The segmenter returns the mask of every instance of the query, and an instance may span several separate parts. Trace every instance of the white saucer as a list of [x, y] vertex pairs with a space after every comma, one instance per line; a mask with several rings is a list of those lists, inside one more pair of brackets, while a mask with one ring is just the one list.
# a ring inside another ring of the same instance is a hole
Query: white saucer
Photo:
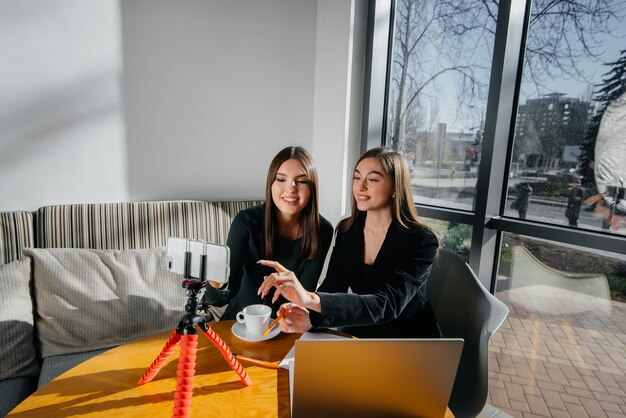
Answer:
[[237, 337], [245, 341], [252, 342], [258, 342], [268, 340], [273, 338], [280, 333], [280, 328], [277, 324], [266, 336], [262, 336], [262, 334], [250, 334], [243, 323], [235, 322], [231, 328], [232, 333]]

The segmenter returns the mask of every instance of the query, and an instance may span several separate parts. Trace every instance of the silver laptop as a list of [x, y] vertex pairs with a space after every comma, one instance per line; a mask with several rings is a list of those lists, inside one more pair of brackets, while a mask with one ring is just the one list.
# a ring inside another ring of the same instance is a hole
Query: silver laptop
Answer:
[[367, 417], [388, 418], [403, 417], [440, 418], [445, 415], [463, 345], [463, 339], [334, 339], [297, 341], [295, 345], [295, 361], [289, 371], [293, 373], [292, 418], [323, 417]]

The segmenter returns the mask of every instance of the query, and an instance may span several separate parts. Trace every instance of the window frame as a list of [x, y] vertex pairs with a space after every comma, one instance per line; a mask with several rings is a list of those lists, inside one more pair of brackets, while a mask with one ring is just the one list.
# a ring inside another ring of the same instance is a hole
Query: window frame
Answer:
[[[604, 232], [573, 228], [505, 216], [508, 175], [513, 145], [527, 34], [531, 9], [531, 0], [501, 0], [499, 4], [481, 156], [477, 181], [474, 211], [447, 208], [423, 204], [415, 204], [420, 215], [439, 220], [470, 224], [472, 231], [469, 264], [485, 287], [494, 293], [503, 232], [510, 233], [619, 254], [626, 254], [626, 237]], [[395, 0], [369, 0], [367, 41], [361, 151], [385, 144], [388, 103], [394, 23]]]

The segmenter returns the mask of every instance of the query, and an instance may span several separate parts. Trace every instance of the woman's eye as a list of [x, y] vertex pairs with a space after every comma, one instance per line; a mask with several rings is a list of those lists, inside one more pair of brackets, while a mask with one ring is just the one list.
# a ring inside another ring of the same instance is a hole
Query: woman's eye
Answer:
[[355, 175], [354, 177], [353, 175], [353, 181], [360, 180], [360, 177]]
[[280, 182], [284, 182], [287, 180], [284, 178], [276, 178], [276, 180], [274, 181]]
[[374, 178], [370, 178], [369, 177], [368, 182], [373, 183], [377, 182], [378, 180]]
[[301, 180], [296, 180], [296, 183], [298, 184], [305, 185], [303, 184], [308, 184], [308, 180], [304, 179], [299, 179]]

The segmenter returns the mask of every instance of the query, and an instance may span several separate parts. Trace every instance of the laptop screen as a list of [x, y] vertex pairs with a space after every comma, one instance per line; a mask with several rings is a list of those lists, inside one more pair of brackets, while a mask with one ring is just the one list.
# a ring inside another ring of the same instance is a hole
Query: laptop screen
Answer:
[[297, 341], [295, 345], [295, 362], [293, 366], [293, 393], [292, 416], [296, 418], [321, 417], [427, 417], [444, 417], [454, 381], [463, 345], [463, 339], [333, 339]]

